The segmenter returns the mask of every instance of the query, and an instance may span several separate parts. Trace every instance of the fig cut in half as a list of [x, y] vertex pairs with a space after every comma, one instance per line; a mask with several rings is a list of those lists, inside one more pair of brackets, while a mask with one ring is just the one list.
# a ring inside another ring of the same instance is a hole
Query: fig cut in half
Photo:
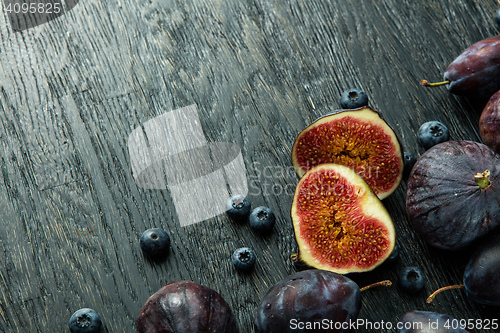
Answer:
[[394, 192], [402, 180], [404, 164], [404, 160], [399, 141], [394, 131], [380, 116], [378, 112], [367, 106], [358, 109], [341, 111], [327, 115], [317, 120], [307, 127], [297, 136], [292, 149], [292, 163], [298, 176], [302, 177], [307, 171], [316, 166], [327, 163], [341, 164], [350, 167], [364, 179], [380, 199], [384, 199]]
[[395, 243], [395, 230], [391, 217], [380, 200], [374, 193], [366, 182], [351, 168], [338, 164], [321, 164], [310, 170], [302, 177], [297, 186], [292, 204], [291, 214], [298, 248], [298, 254], [291, 257], [294, 261], [314, 268], [326, 270], [341, 274], [370, 271], [387, 259], [393, 250]]

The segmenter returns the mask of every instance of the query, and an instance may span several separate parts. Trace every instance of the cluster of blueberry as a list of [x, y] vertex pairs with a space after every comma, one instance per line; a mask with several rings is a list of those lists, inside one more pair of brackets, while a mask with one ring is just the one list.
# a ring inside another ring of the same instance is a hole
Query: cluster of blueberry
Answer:
[[[241, 221], [248, 218], [249, 224], [251, 228], [261, 233], [269, 233], [274, 227], [276, 220], [274, 212], [269, 207], [261, 206], [251, 210], [251, 204], [248, 198], [242, 195], [233, 195], [227, 202], [226, 212], [228, 216], [237, 221]], [[243, 271], [249, 271], [254, 267], [256, 260], [255, 252], [251, 248], [243, 247], [235, 250], [232, 256], [232, 262], [236, 269]]]

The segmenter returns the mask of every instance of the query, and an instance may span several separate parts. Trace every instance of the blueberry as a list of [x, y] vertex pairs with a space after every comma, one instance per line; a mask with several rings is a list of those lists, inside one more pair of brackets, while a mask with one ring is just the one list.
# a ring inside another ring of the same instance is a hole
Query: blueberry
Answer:
[[494, 20], [496, 24], [500, 26], [500, 7], [495, 13]]
[[392, 252], [388, 258], [386, 259], [385, 263], [388, 264], [392, 264], [397, 261], [397, 260], [399, 257], [399, 246], [397, 245], [396, 244]]
[[261, 206], [256, 208], [252, 211], [250, 215], [249, 220], [250, 227], [260, 232], [270, 232], [273, 228], [275, 224], [275, 220], [276, 220], [274, 212], [270, 209], [263, 206]]
[[410, 152], [404, 152], [404, 168], [409, 171], [410, 170], [412, 169], [416, 161], [416, 159], [414, 155]]
[[422, 124], [418, 132], [418, 137], [420, 142], [426, 150], [435, 145], [449, 140], [449, 130], [445, 125], [438, 121], [429, 121]]
[[158, 228], [152, 228], [144, 231], [140, 238], [140, 246], [144, 254], [152, 258], [157, 258], [162, 257], [167, 254], [170, 246], [170, 238], [168, 234], [162, 229]]
[[421, 290], [424, 286], [424, 279], [423, 275], [421, 271], [418, 267], [404, 267], [399, 273], [399, 284], [402, 288], [404, 290], [411, 293], [415, 293]]
[[251, 249], [247, 247], [243, 247], [234, 251], [234, 252], [232, 256], [232, 261], [236, 269], [240, 270], [241, 271], [250, 271], [254, 266], [256, 261], [256, 257], [255, 252]]
[[96, 333], [100, 332], [101, 327], [102, 323], [101, 319], [98, 313], [92, 309], [88, 308], [82, 308], [73, 313], [69, 321], [69, 328], [71, 333]]
[[366, 93], [360, 89], [356, 88], [351, 88], [351, 89], [344, 91], [341, 96], [340, 103], [342, 109], [354, 109], [369, 105], [368, 104], [368, 97]]
[[234, 219], [241, 219], [250, 214], [251, 204], [247, 197], [240, 195], [235, 195], [228, 199], [226, 206], [226, 211], [227, 215]]

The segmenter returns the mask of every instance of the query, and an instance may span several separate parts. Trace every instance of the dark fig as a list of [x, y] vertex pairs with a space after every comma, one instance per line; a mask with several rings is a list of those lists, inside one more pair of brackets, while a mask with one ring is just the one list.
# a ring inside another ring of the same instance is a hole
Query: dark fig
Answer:
[[444, 74], [444, 82], [430, 83], [425, 80], [420, 81], [423, 86], [432, 86], [447, 85], [449, 91], [454, 94], [482, 98], [488, 98], [493, 94], [500, 89], [500, 36], [490, 37], [475, 43], [466, 49], [449, 65]]
[[140, 310], [138, 317], [136, 321], [136, 326], [139, 333], [176, 333], [180, 332], [187, 333], [235, 333], [239, 332], [235, 318], [230, 308], [223, 298], [217, 292], [210, 288], [191, 281], [176, 281], [166, 285], [149, 297], [149, 298]]
[[307, 127], [297, 136], [292, 149], [292, 163], [298, 176], [302, 177], [307, 171], [316, 166], [327, 163], [333, 163], [345, 165], [355, 170], [369, 185], [381, 200], [395, 191], [403, 178], [404, 163], [403, 154], [397, 136], [391, 128], [380, 116], [378, 112], [366, 106], [358, 109], [338, 111], [327, 115], [317, 120]]
[[452, 250], [463, 248], [496, 228], [500, 225], [500, 156], [484, 144], [470, 141], [448, 141], [434, 146], [425, 152], [416, 162], [409, 177], [407, 187], [406, 208], [408, 216], [414, 228], [426, 242], [433, 246], [443, 249]]
[[348, 323], [357, 319], [361, 305], [361, 294], [358, 285], [353, 281], [345, 276], [324, 270], [305, 270], [284, 279], [269, 289], [262, 299], [256, 311], [255, 322], [255, 333], [283, 333], [306, 332], [348, 332], [349, 325], [343, 328], [341, 323]]
[[472, 333], [473, 331], [468, 330], [463, 327], [463, 323], [449, 315], [435, 312], [414, 310], [407, 313], [401, 317], [398, 323], [398, 328], [397, 333], [468, 333]]
[[490, 98], [482, 112], [480, 117], [479, 124], [479, 130], [480, 136], [484, 144], [490, 147], [498, 153], [500, 153], [500, 89]]
[[298, 246], [298, 254], [293, 256], [293, 260], [307, 266], [330, 271], [342, 274], [354, 272], [364, 272], [372, 270], [384, 262], [391, 254], [395, 245], [395, 229], [391, 218], [384, 206], [365, 181], [352, 169], [340, 164], [322, 164], [308, 171], [301, 179], [297, 185], [292, 204], [291, 216]]

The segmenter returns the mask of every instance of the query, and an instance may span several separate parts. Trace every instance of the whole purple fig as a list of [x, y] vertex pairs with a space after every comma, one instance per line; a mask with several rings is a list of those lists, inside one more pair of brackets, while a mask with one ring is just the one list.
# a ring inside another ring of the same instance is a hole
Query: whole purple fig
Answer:
[[415, 230], [427, 243], [438, 248], [449, 250], [457, 250], [465, 247], [488, 234], [500, 226], [500, 187], [500, 155], [484, 144], [470, 141], [448, 141], [434, 146], [421, 155], [413, 167], [407, 183], [406, 209], [409, 219]]
[[500, 35], [487, 38], [473, 44], [462, 52], [448, 67], [444, 74], [444, 82], [430, 83], [425, 80], [420, 81], [423, 86], [434, 86], [447, 85], [449, 91], [454, 94], [469, 96], [480, 98], [488, 98], [493, 94], [500, 89]]
[[484, 144], [485, 144], [494, 150], [498, 153], [500, 153], [500, 89], [491, 97], [482, 112], [479, 122], [479, 130], [480, 136]]
[[136, 326], [139, 333], [238, 333], [239, 331], [235, 318], [226, 302], [217, 292], [210, 288], [191, 281], [176, 281], [166, 285], [149, 297], [149, 298], [140, 310], [139, 315], [136, 321]]

